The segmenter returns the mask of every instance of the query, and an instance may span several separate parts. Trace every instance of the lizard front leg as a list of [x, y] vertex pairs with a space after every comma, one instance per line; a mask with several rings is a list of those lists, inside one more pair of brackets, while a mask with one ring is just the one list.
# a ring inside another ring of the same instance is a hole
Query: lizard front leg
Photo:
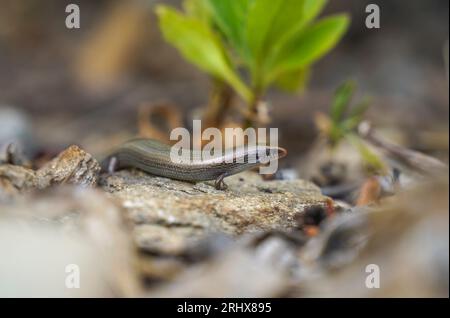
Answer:
[[226, 173], [224, 173], [222, 174], [216, 178], [215, 183], [215, 188], [218, 190], [226, 190], [228, 187], [225, 183], [223, 179], [229, 175]]

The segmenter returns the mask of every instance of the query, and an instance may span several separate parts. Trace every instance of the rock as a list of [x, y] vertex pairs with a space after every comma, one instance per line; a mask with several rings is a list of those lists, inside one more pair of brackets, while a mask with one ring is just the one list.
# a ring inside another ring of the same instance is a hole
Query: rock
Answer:
[[288, 280], [288, 276], [281, 272], [274, 269], [271, 265], [264, 262], [255, 257], [254, 252], [241, 246], [236, 247], [221, 254], [205, 264], [195, 266], [181, 275], [173, 282], [156, 289], [146, 296], [151, 297], [220, 297], [218, 298], [234, 297], [238, 298], [245, 297], [278, 297], [288, 290], [289, 286]]
[[41, 190], [56, 184], [73, 184], [85, 187], [94, 186], [97, 182], [97, 178], [100, 170], [100, 166], [94, 158], [83, 150], [76, 146], [71, 146], [62, 152], [55, 158], [40, 169], [35, 171], [26, 167], [7, 164], [0, 164], [0, 202], [14, 198], [17, 194], [26, 192], [37, 189]]
[[28, 191], [37, 187], [37, 179], [34, 171], [30, 169], [21, 166], [17, 166], [8, 164], [0, 165], [0, 202], [8, 202], [17, 198], [20, 194]]
[[31, 165], [30, 161], [26, 158], [22, 150], [18, 144], [13, 142], [12, 142], [0, 148], [0, 165], [3, 164], [10, 164], [23, 166], [30, 167]]
[[327, 198], [321, 194], [319, 189], [311, 183], [301, 180], [277, 181], [263, 181], [259, 175], [253, 172], [246, 172], [227, 178], [228, 189], [224, 191], [216, 190], [211, 182], [202, 182], [194, 184], [153, 176], [136, 170], [132, 171], [123, 170], [110, 175], [104, 175], [100, 180], [101, 185], [111, 196], [119, 201], [126, 210], [129, 217], [135, 225], [134, 232], [135, 241], [141, 249], [156, 254], [178, 255], [209, 233], [221, 233], [234, 236], [250, 232], [279, 229], [286, 230], [296, 227], [296, 218], [311, 206], [326, 206]]
[[83, 186], [92, 186], [96, 184], [98, 174], [100, 170], [100, 166], [96, 160], [91, 155], [80, 148], [78, 146], [72, 145], [36, 172], [39, 188], [45, 188], [53, 184], [59, 184], [64, 183], [75, 184]]
[[13, 200], [20, 194], [19, 190], [17, 190], [14, 186], [11, 181], [10, 181], [5, 178], [0, 178], [0, 202], [9, 202]]
[[[134, 266], [136, 257], [128, 229], [123, 220], [121, 210], [99, 190], [68, 187], [61, 187], [26, 196], [12, 204], [1, 204], [0, 207], [0, 297], [95, 297], [134, 296], [140, 291]], [[72, 271], [67, 271], [67, 266], [74, 264], [78, 267], [80, 274], [80, 288], [67, 288], [65, 284], [67, 278]]]
[[344, 140], [333, 149], [333, 156], [330, 155], [330, 148], [325, 139], [318, 138], [306, 155], [300, 158], [297, 165], [299, 176], [307, 180], [312, 180], [321, 187], [334, 186], [341, 184], [351, 184], [358, 182], [365, 178], [364, 162], [358, 152], [351, 143]]
[[32, 188], [37, 186], [36, 174], [33, 170], [21, 166], [17, 166], [8, 164], [3, 164], [5, 165], [0, 165], [0, 178], [8, 180], [16, 189], [21, 190]]
[[264, 263], [269, 264], [281, 272], [284, 271], [288, 272], [292, 269], [296, 267], [298, 263], [297, 256], [295, 252], [295, 247], [292, 243], [281, 237], [272, 236], [259, 243], [255, 248], [256, 259], [260, 262]]
[[[435, 180], [404, 191], [384, 200], [380, 205], [362, 210], [357, 208], [326, 223], [326, 229], [317, 237], [309, 241], [299, 253], [304, 273], [299, 277], [301, 292], [291, 294], [295, 296], [322, 297], [448, 297], [449, 291], [449, 245], [448, 241], [449, 223], [448, 179], [445, 175], [441, 180]], [[373, 284], [377, 275], [379, 275], [379, 288], [369, 288], [369, 284]]]

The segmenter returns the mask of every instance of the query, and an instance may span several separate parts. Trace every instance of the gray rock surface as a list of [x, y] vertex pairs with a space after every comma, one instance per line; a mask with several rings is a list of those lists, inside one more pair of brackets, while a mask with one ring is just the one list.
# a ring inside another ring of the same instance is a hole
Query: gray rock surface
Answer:
[[159, 254], [177, 255], [209, 233], [222, 233], [232, 236], [250, 232], [273, 230], [277, 229], [286, 230], [296, 227], [296, 218], [311, 206], [326, 206], [328, 198], [320, 194], [319, 188], [304, 180], [276, 181], [265, 181], [255, 172], [246, 172], [227, 178], [228, 189], [224, 191], [214, 189], [213, 182], [202, 182], [194, 184], [152, 176], [136, 170], [134, 171], [123, 170], [111, 175], [103, 175], [100, 181], [101, 186], [115, 199], [119, 201], [134, 224], [134, 237], [138, 246], [148, 252]]

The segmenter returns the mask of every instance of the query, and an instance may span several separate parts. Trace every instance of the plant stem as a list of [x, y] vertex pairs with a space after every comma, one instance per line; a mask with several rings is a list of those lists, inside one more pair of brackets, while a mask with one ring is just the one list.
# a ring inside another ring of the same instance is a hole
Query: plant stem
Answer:
[[254, 118], [257, 117], [258, 113], [258, 105], [260, 101], [260, 95], [259, 93], [255, 93], [252, 99], [248, 105], [248, 108], [245, 121], [244, 124], [244, 129], [246, 128], [253, 127], [257, 124]]
[[255, 63], [252, 68], [251, 75], [252, 79], [251, 92], [252, 92], [250, 100], [248, 102], [248, 106], [247, 111], [246, 118], [244, 122], [244, 128], [255, 127], [257, 123], [258, 115], [258, 106], [264, 91], [263, 78], [261, 75], [261, 63]]
[[208, 103], [204, 117], [204, 128], [212, 127], [216, 127], [220, 128], [224, 121], [226, 114], [230, 107], [232, 103], [234, 95], [232, 90], [229, 85], [222, 81], [218, 79], [214, 79]]

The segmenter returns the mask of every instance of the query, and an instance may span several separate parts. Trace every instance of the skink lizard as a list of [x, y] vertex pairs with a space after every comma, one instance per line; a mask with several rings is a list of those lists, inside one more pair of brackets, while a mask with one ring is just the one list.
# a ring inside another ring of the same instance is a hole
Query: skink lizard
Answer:
[[[102, 170], [112, 172], [118, 169], [133, 167], [155, 175], [183, 181], [195, 182], [211, 180], [215, 180], [215, 185], [216, 189], [226, 189], [226, 185], [223, 180], [225, 177], [239, 173], [243, 171], [283, 157], [287, 154], [286, 150], [279, 147], [261, 146], [236, 147], [233, 152], [227, 152], [226, 150], [224, 155], [210, 159], [196, 161], [176, 162], [172, 161], [170, 155], [171, 147], [156, 140], [139, 138], [128, 141], [122, 145], [102, 161]], [[200, 152], [191, 150], [190, 155], [196, 157]]]

